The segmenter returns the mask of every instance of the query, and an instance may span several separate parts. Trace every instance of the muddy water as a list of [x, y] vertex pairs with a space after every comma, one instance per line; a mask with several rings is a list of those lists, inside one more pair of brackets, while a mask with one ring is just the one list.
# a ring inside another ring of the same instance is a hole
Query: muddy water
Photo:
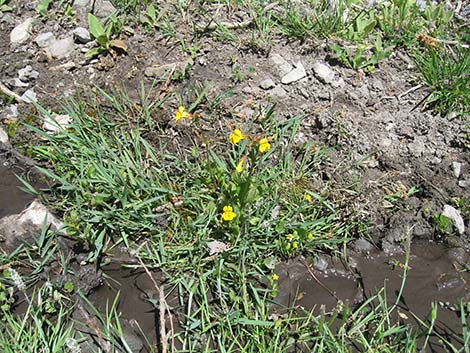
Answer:
[[134, 271], [129, 269], [123, 269], [116, 265], [112, 265], [104, 268], [106, 274], [103, 285], [90, 295], [89, 299], [94, 303], [101, 312], [106, 312], [106, 306], [110, 306], [118, 294], [119, 296], [118, 311], [122, 313], [124, 319], [132, 320], [136, 320], [147, 339], [151, 342], [156, 342], [158, 326], [158, 314], [154, 306], [150, 301], [157, 295], [153, 283], [148, 276], [143, 270]]
[[[394, 304], [403, 281], [405, 255], [388, 256], [378, 252], [365, 256], [352, 257], [350, 262], [354, 269], [337, 261], [330, 260], [329, 267], [323, 272], [313, 270], [309, 271], [302, 260], [297, 259], [278, 266], [276, 270], [280, 277], [279, 284], [279, 295], [275, 300], [283, 306], [291, 306], [296, 305], [319, 311], [321, 304], [329, 310], [335, 307], [339, 299], [354, 305], [373, 295], [385, 285], [387, 298], [390, 305]], [[414, 325], [417, 323], [412, 313], [424, 320], [429, 313], [432, 302], [438, 301], [447, 305], [438, 308], [438, 318], [436, 327], [447, 328], [459, 333], [460, 319], [456, 313], [446, 307], [455, 304], [462, 298], [468, 299], [470, 291], [470, 273], [460, 271], [449, 255], [450, 250], [441, 244], [430, 242], [421, 242], [412, 245], [408, 272], [399, 306], [402, 322]], [[107, 284], [98, 289], [90, 298], [104, 310], [106, 301], [111, 302], [120, 290], [119, 309], [125, 318], [137, 320], [152, 343], [157, 337], [157, 320], [155, 308], [147, 299], [156, 291], [146, 272], [135, 272], [113, 266], [105, 271], [108, 277]]]
[[23, 192], [20, 188], [22, 184], [17, 178], [15, 174], [22, 175], [22, 170], [16, 168], [12, 168], [7, 165], [5, 167], [6, 162], [0, 163], [0, 218], [12, 214], [17, 213], [23, 210], [27, 204], [33, 200], [33, 196]]

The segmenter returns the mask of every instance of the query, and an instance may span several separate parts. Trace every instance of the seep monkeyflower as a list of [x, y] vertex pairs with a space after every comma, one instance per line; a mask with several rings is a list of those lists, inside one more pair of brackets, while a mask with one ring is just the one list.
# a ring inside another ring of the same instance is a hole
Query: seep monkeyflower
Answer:
[[175, 115], [175, 119], [177, 123], [181, 118], [185, 119], [189, 119], [191, 117], [190, 113], [186, 112], [184, 107], [180, 105]]
[[246, 138], [243, 134], [239, 129], [235, 129], [231, 135], [230, 134], [229, 140], [231, 144], [236, 144], [242, 140]]
[[223, 207], [223, 212], [221, 216], [224, 221], [232, 221], [236, 216], [235, 212], [233, 212], [233, 208], [232, 207], [227, 205]]
[[259, 150], [262, 154], [270, 149], [270, 144], [267, 138], [263, 138], [258, 142], [259, 144]]

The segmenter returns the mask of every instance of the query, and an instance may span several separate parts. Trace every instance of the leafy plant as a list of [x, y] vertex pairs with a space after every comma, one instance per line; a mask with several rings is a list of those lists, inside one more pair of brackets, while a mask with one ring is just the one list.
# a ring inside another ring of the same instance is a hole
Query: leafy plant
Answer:
[[148, 30], [152, 29], [156, 26], [160, 19], [160, 15], [157, 11], [154, 4], [153, 3], [148, 6], [144, 15], [142, 19], [142, 23], [145, 29]]
[[41, 16], [46, 16], [49, 8], [53, 0], [40, 0], [36, 8], [36, 12]]
[[100, 47], [89, 50], [85, 55], [88, 57], [93, 57], [98, 55], [104, 52], [114, 52], [114, 50], [120, 50], [126, 52], [128, 48], [126, 43], [122, 40], [116, 39], [111, 39], [115, 35], [116, 29], [116, 24], [112, 21], [108, 21], [107, 25], [104, 27], [96, 17], [92, 14], [88, 14], [88, 22], [91, 35], [94, 37], [100, 46]]
[[370, 49], [362, 45], [357, 46], [356, 48], [352, 50], [342, 47], [335, 43], [330, 46], [336, 54], [339, 60], [349, 67], [355, 69], [365, 69], [366, 72], [372, 72], [377, 64], [391, 53], [392, 48], [384, 48], [381, 37], [378, 35], [375, 40], [374, 47]]

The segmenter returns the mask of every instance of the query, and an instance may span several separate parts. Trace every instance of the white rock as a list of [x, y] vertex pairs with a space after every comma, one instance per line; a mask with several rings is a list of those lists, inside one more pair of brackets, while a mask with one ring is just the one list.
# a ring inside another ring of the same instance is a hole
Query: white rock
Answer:
[[21, 97], [21, 98], [24, 102], [29, 103], [37, 102], [37, 96], [33, 89], [30, 89], [23, 93], [23, 94]]
[[71, 123], [73, 119], [68, 115], [56, 115], [54, 116], [48, 116], [44, 119], [43, 128], [48, 131], [52, 133], [55, 133], [68, 127]]
[[284, 84], [289, 84], [297, 81], [302, 79], [302, 78], [306, 77], [306, 73], [305, 69], [302, 64], [299, 61], [296, 65], [295, 63], [295, 68], [287, 74], [282, 77], [281, 82]]
[[82, 27], [76, 27], [72, 32], [73, 35], [76, 41], [83, 44], [87, 43], [91, 41], [91, 37], [89, 32], [86, 28]]
[[73, 6], [76, 7], [86, 7], [90, 5], [92, 0], [76, 0], [74, 1], [73, 2]]
[[231, 247], [230, 245], [217, 240], [212, 240], [214, 241], [209, 241], [206, 245], [210, 256], [225, 252], [231, 249]]
[[280, 86], [275, 86], [270, 92], [270, 93], [273, 97], [282, 98], [286, 97], [287, 96], [287, 92]]
[[270, 58], [270, 59], [273, 63], [273, 64], [277, 66], [281, 76], [283, 76], [287, 74], [293, 70], [293, 66], [284, 59], [281, 55], [277, 54], [273, 54]]
[[0, 115], [0, 119], [1, 121], [6, 120], [16, 121], [18, 117], [19, 113], [18, 114], [18, 109], [16, 105], [11, 105], [4, 108]]
[[55, 40], [55, 36], [54, 35], [52, 32], [44, 32], [46, 33], [41, 33], [35, 37], [34, 41], [40, 48], [44, 48], [48, 46], [51, 42]]
[[261, 81], [260, 86], [262, 89], [267, 90], [272, 88], [275, 87], [275, 83], [274, 82], [271, 78], [268, 78]]
[[4, 131], [2, 127], [0, 127], [0, 143], [6, 144], [7, 142], [8, 144], [9, 139], [8, 134]]
[[449, 205], [445, 205], [443, 210], [442, 215], [450, 219], [454, 225], [457, 229], [458, 233], [461, 235], [463, 235], [465, 231], [465, 227], [463, 219], [460, 214], [460, 212], [453, 207]]
[[15, 27], [11, 32], [10, 35], [10, 42], [13, 44], [22, 44], [24, 43], [29, 39], [31, 34], [30, 34], [34, 20], [33, 18], [28, 18], [23, 22]]
[[70, 55], [74, 48], [74, 42], [73, 37], [66, 37], [66, 38], [58, 40], [53, 40], [49, 45], [46, 50], [46, 51], [50, 56], [58, 59], [62, 59], [67, 57]]
[[24, 82], [18, 78], [14, 78], [13, 81], [13, 82], [16, 88], [17, 87], [28, 87], [29, 85], [29, 84]]
[[31, 65], [28, 65], [22, 69], [18, 70], [18, 75], [20, 80], [24, 82], [28, 82], [30, 81], [38, 78], [39, 74], [38, 72], [33, 70]]
[[454, 161], [452, 164], [453, 172], [456, 178], [460, 178], [459, 177], [461, 173], [462, 163]]
[[459, 186], [463, 188], [469, 188], [470, 186], [470, 179], [468, 180], [460, 180], [458, 183]]
[[30, 206], [18, 214], [8, 216], [0, 219], [0, 238], [6, 241], [6, 245], [10, 247], [15, 247], [25, 242], [31, 243], [34, 241], [34, 237], [38, 237], [40, 235], [43, 222], [47, 217], [47, 225], [49, 225], [52, 231], [59, 232], [64, 232], [64, 224], [48, 211], [46, 207], [37, 200], [35, 200], [30, 205]]
[[321, 82], [326, 83], [331, 83], [334, 81], [335, 75], [334, 71], [327, 65], [320, 62], [315, 62], [313, 65], [313, 69], [315, 73], [315, 74]]

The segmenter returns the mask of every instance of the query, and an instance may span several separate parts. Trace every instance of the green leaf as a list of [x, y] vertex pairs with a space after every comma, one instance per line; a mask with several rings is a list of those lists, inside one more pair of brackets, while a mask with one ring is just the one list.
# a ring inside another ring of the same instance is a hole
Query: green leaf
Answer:
[[97, 18], [92, 14], [88, 14], [88, 20], [89, 28], [91, 35], [99, 41], [98, 37], [105, 35], [106, 35], [105, 31], [103, 27]]
[[36, 11], [39, 15], [44, 16], [46, 15], [50, 4], [52, 3], [52, 0], [41, 0], [37, 6]]
[[99, 55], [100, 54], [106, 49], [100, 47], [98, 48], [94, 48], [85, 53], [85, 57], [88, 58], [92, 58]]
[[96, 39], [100, 46], [106, 49], [109, 49], [110, 43], [108, 36], [104, 34], [98, 37], [96, 37]]
[[64, 290], [69, 293], [73, 292], [74, 288], [74, 286], [72, 282], [66, 282], [63, 286]]

